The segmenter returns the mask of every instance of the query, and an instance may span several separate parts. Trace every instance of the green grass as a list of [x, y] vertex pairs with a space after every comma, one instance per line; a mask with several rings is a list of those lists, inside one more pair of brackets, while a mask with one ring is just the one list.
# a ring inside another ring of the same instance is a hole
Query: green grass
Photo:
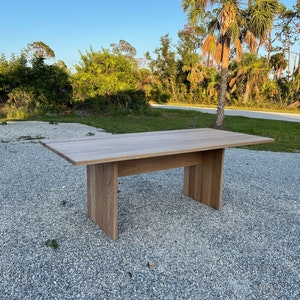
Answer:
[[[56, 122], [73, 122], [80, 123], [100, 128], [112, 133], [124, 133], [149, 131], [170, 130], [191, 128], [214, 127], [215, 119], [215, 115], [202, 113], [195, 111], [181, 110], [153, 109], [154, 113], [150, 116], [140, 115], [119, 116], [93, 115], [86, 117], [76, 116], [78, 115], [55, 116]], [[300, 123], [271, 120], [256, 119], [243, 117], [229, 116], [225, 116], [223, 129], [227, 130], [275, 138], [276, 142], [272, 143], [252, 146], [246, 148], [252, 149], [282, 152], [300, 152]], [[34, 119], [51, 122], [54, 117], [43, 117], [39, 116]]]

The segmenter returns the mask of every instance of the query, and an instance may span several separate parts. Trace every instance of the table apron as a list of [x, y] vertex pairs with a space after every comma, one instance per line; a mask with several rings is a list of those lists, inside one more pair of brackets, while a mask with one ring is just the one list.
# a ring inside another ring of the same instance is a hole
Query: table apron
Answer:
[[180, 154], [168, 155], [157, 157], [127, 160], [118, 162], [118, 177], [120, 177], [151, 172], [169, 169], [174, 168], [185, 167], [202, 164], [203, 152], [194, 152], [192, 153], [186, 153]]

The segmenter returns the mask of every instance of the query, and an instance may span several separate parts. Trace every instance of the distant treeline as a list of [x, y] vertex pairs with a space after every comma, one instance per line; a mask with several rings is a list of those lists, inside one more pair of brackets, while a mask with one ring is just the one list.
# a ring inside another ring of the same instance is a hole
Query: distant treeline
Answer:
[[[160, 44], [152, 54], [146, 53], [144, 58], [137, 58], [135, 48], [126, 41], [122, 40], [117, 44], [112, 44], [110, 48], [96, 51], [92, 48], [81, 54], [80, 60], [72, 73], [62, 60], [50, 65], [49, 58], [55, 57], [53, 50], [43, 42], [33, 42], [18, 56], [12, 54], [10, 58], [0, 56], [0, 107], [2, 114], [11, 117], [21, 117], [35, 113], [59, 111], [63, 109], [89, 109], [94, 112], [117, 113], [144, 112], [148, 110], [150, 101], [161, 103], [171, 102], [206, 105], [219, 105], [221, 92], [227, 104], [235, 106], [285, 108], [298, 106], [300, 99], [300, 73], [299, 60], [291, 68], [291, 62], [286, 57], [290, 58], [291, 48], [299, 31], [293, 24], [299, 24], [299, 4], [292, 10], [287, 10], [275, 0], [261, 1], [273, 7], [272, 26], [261, 36], [252, 29], [248, 31], [237, 22], [238, 15], [231, 15], [231, 20], [226, 28], [220, 23], [222, 19], [216, 16], [227, 16], [222, 5], [214, 13], [203, 10], [202, 21], [193, 22], [192, 15], [194, 1], [183, 0], [183, 8], [188, 14], [190, 23], [178, 32], [179, 41], [175, 46], [167, 34], [160, 38]], [[257, 55], [263, 43], [266, 47], [265, 56]], [[272, 43], [272, 36], [276, 37], [276, 48]], [[251, 22], [251, 12], [248, 8], [246, 12]], [[234, 23], [236, 27], [238, 35], [233, 35]], [[228, 63], [224, 60], [228, 50]], [[260, 1], [249, 1], [257, 5]]]

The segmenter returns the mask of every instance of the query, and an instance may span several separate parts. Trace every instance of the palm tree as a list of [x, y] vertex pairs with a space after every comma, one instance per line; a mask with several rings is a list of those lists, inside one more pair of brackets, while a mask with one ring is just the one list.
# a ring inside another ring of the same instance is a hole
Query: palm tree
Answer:
[[218, 102], [218, 97], [220, 86], [220, 75], [218, 71], [214, 68], [207, 68], [207, 75], [204, 82], [205, 96], [206, 101], [210, 104], [210, 105], [215, 104]]
[[231, 94], [237, 94], [237, 98], [241, 98], [242, 103], [245, 104], [252, 98], [259, 99], [259, 93], [260, 95], [262, 85], [268, 80], [268, 76], [270, 69], [268, 66], [266, 58], [258, 58], [256, 54], [245, 53], [240, 61], [234, 61], [230, 64], [229, 69], [229, 86]]
[[[229, 66], [231, 50], [233, 48], [238, 59], [240, 59], [242, 54], [242, 43], [246, 42], [251, 52], [255, 52], [258, 50], [257, 45], [262, 45], [266, 39], [267, 33], [271, 30], [274, 17], [277, 11], [279, 5], [278, 0], [256, 0], [258, 1], [248, 0], [248, 6], [243, 8], [239, 1], [233, 0], [182, 0], [182, 6], [184, 11], [188, 13], [188, 19], [190, 23], [195, 24], [210, 14], [210, 20], [208, 24], [208, 32], [202, 48], [204, 54], [213, 51], [215, 60], [221, 66], [221, 78], [220, 89], [217, 112], [216, 126], [219, 127], [223, 126], [225, 99], [227, 91], [228, 65]], [[207, 7], [211, 4], [211, 12]]]
[[270, 65], [271, 67], [274, 71], [274, 75], [275, 79], [280, 79], [282, 76], [283, 71], [287, 68], [288, 64], [288, 61], [284, 58], [284, 54], [282, 53], [277, 53], [273, 55], [272, 55], [270, 59]]
[[193, 92], [196, 91], [199, 86], [206, 76], [206, 69], [204, 65], [203, 65], [201, 61], [201, 57], [196, 53], [187, 53], [183, 58], [183, 62], [182, 71], [185, 73], [187, 81], [189, 82], [190, 90], [190, 92], [193, 97]]

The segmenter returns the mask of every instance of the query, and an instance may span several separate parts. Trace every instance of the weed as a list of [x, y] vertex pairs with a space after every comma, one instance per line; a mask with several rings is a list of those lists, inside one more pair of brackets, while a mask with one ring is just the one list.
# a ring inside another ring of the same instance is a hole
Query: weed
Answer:
[[7, 125], [7, 121], [1, 121], [0, 125]]
[[48, 239], [45, 243], [45, 245], [54, 249], [60, 248], [59, 247], [59, 245], [56, 239]]
[[89, 132], [85, 135], [88, 136], [94, 136], [95, 134], [96, 133]]
[[17, 139], [18, 141], [21, 140], [33, 140], [42, 139], [46, 138], [40, 135], [38, 135], [34, 137], [32, 136], [21, 136]]

